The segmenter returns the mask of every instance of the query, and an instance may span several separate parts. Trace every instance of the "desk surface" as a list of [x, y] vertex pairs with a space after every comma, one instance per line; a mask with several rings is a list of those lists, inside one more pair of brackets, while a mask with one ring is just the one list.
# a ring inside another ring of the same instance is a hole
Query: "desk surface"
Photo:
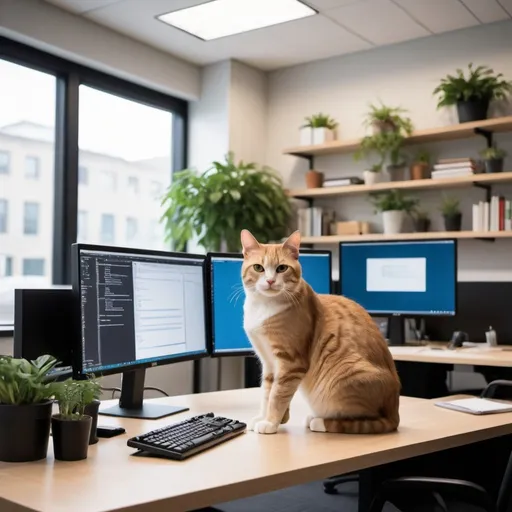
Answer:
[[489, 347], [483, 344], [483, 347], [465, 347], [452, 350], [446, 349], [447, 343], [434, 343], [430, 346], [391, 346], [390, 350], [395, 361], [402, 361], [453, 364], [472, 365], [479, 365], [501, 367], [512, 367], [512, 347]]
[[399, 432], [377, 436], [312, 433], [303, 426], [307, 409], [301, 397], [295, 398], [291, 408], [291, 421], [275, 435], [261, 435], [250, 432], [184, 462], [129, 456], [134, 451], [126, 446], [127, 438], [175, 421], [192, 414], [211, 411], [242, 420], [249, 420], [258, 409], [260, 389], [247, 389], [160, 399], [163, 402], [188, 405], [192, 411], [160, 420], [150, 421], [101, 417], [100, 423], [122, 424], [128, 434], [110, 439], [100, 439], [98, 444], [90, 447], [88, 460], [70, 463], [54, 461], [51, 445], [47, 460], [34, 463], [18, 464], [0, 463], [0, 511], [5, 512], [104, 512], [109, 511], [176, 512], [210, 505], [370, 467], [512, 433], [512, 413], [483, 416], [473, 416], [438, 407], [431, 401], [405, 397], [401, 399], [400, 411], [402, 419]]

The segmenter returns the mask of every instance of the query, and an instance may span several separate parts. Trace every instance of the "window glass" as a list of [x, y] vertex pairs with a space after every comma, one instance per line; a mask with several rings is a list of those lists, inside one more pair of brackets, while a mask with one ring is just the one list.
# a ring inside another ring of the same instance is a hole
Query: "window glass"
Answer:
[[79, 185], [87, 185], [88, 183], [88, 170], [87, 168], [83, 166], [79, 166], [78, 169], [78, 181]]
[[[12, 325], [14, 288], [44, 286], [51, 285], [52, 279], [54, 190], [55, 125], [56, 109], [56, 77], [0, 59], [0, 325]], [[25, 266], [24, 260], [38, 262], [35, 267]]]
[[88, 217], [87, 212], [83, 211], [79, 211], [78, 214], [77, 237], [78, 241], [82, 242], [87, 240], [88, 236]]
[[44, 276], [44, 267], [45, 263], [44, 259], [36, 258], [24, 258], [23, 261], [23, 275], [30, 276]]
[[[172, 140], [172, 113], [158, 109], [86, 86], [81, 84], [79, 91], [79, 166], [88, 169], [88, 187], [80, 187], [78, 195], [78, 211], [87, 211], [89, 227], [81, 240], [90, 243], [99, 243], [151, 249], [169, 249], [169, 244], [165, 240], [163, 225], [159, 222], [162, 212], [159, 192], [171, 182]], [[134, 194], [138, 195], [134, 202]]]

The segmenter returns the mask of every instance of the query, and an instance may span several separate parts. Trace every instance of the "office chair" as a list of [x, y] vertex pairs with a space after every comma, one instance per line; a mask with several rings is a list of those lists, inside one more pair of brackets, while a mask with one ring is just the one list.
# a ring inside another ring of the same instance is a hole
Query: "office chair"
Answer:
[[323, 484], [324, 492], [327, 494], [337, 494], [337, 490], [336, 487], [344, 483], [353, 482], [357, 482], [359, 479], [359, 475], [356, 473], [350, 474], [330, 477], [324, 480]]
[[[512, 453], [510, 454], [505, 471], [495, 502], [484, 488], [470, 481], [442, 478], [418, 477], [404, 477], [387, 480], [380, 487], [372, 503], [368, 512], [382, 512], [384, 505], [388, 502], [399, 508], [404, 505], [404, 496], [409, 496], [414, 493], [416, 503], [423, 505], [421, 510], [425, 512], [449, 512], [447, 502], [474, 506], [485, 512], [507, 512], [512, 499]], [[491, 398], [496, 396], [498, 390], [503, 387], [512, 388], [512, 381], [497, 380], [488, 384], [481, 394], [481, 398]]]

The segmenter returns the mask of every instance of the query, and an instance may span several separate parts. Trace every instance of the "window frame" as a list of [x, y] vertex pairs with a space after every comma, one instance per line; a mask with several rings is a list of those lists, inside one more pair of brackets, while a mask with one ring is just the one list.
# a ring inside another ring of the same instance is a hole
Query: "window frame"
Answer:
[[171, 175], [187, 167], [188, 121], [188, 102], [184, 100], [148, 87], [77, 63], [13, 40], [0, 35], [0, 58], [4, 60], [56, 76], [55, 158], [54, 210], [52, 276], [53, 284], [71, 284], [71, 244], [77, 241], [78, 199], [78, 169], [79, 165], [78, 140], [78, 114], [79, 86], [84, 85], [152, 107], [158, 108], [172, 113], [172, 137], [169, 142], [172, 148]]
[[[7, 163], [6, 170], [5, 172], [0, 170], [0, 175], [9, 175], [11, 170], [10, 168], [11, 166], [11, 155], [10, 151], [6, 151], [2, 150], [1, 152], [0, 150], [0, 154], [6, 155], [7, 159]], [[1, 170], [4, 167], [0, 167]]]
[[[0, 197], [0, 204], [5, 206], [5, 208], [0, 209], [0, 213], [1, 215], [0, 219], [5, 222], [0, 222], [0, 234], [8, 234], [9, 232], [9, 199], [5, 197]], [[2, 228], [5, 227], [5, 229]]]
[[[39, 157], [34, 155], [26, 154], [24, 160], [24, 179], [34, 181], [38, 181], [41, 176], [41, 161]], [[34, 167], [35, 173], [32, 175], [27, 174], [27, 163], [30, 161], [34, 162], [35, 166]]]

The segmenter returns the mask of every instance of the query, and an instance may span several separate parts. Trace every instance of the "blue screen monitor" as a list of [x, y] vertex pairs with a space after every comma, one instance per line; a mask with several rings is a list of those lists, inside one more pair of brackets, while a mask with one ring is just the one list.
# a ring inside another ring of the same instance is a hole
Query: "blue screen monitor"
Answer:
[[351, 242], [340, 244], [340, 294], [361, 304], [371, 315], [397, 317], [399, 322], [390, 319], [390, 324], [400, 325], [392, 344], [403, 344], [403, 320], [399, 317], [416, 316], [454, 316], [456, 312], [457, 256], [457, 245], [455, 240], [429, 240], [427, 241]]
[[[209, 254], [209, 264], [211, 303], [211, 353], [215, 356], [236, 356], [253, 355], [253, 350], [243, 328], [243, 307], [245, 295], [241, 279], [241, 269], [244, 257], [240, 254], [217, 254]], [[301, 250], [299, 258], [303, 271], [303, 277], [317, 293], [328, 295], [331, 291], [331, 251], [305, 251]]]

